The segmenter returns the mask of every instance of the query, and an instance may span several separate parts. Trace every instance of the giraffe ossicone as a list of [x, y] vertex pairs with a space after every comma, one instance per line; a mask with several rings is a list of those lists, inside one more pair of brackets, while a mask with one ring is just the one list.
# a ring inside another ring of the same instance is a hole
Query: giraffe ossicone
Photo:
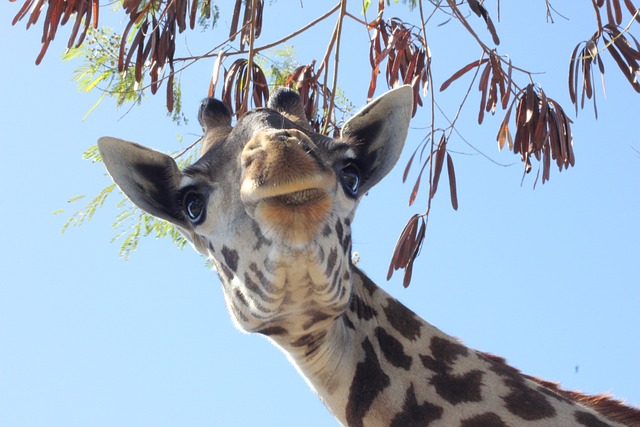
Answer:
[[173, 223], [198, 251], [210, 258], [220, 278], [228, 311], [240, 330], [264, 334], [283, 349], [341, 424], [356, 427], [455, 426], [588, 426], [640, 425], [640, 412], [615, 400], [564, 391], [552, 384], [529, 377], [506, 365], [502, 359], [470, 349], [426, 322], [385, 292], [351, 262], [351, 225], [360, 196], [366, 193], [392, 169], [402, 152], [413, 108], [413, 90], [407, 86], [394, 89], [371, 102], [344, 125], [340, 138], [334, 139], [310, 131], [297, 94], [284, 88], [273, 93], [267, 107], [247, 112], [233, 127], [230, 114], [221, 102], [211, 98], [202, 102], [198, 116], [204, 131], [202, 157], [192, 165], [180, 171], [172, 157], [124, 140], [102, 137], [98, 146], [109, 174], [129, 199], [146, 212]]

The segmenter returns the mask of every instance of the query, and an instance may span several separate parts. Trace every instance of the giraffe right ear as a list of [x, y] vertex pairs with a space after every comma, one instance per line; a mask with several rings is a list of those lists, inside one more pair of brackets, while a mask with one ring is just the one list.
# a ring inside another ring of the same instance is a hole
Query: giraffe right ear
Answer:
[[408, 84], [387, 92], [371, 102], [344, 124], [341, 134], [342, 139], [354, 148], [362, 177], [360, 193], [364, 194], [379, 181], [393, 168], [400, 156], [405, 142], [413, 109], [413, 89]]
[[109, 137], [101, 137], [98, 142], [98, 148], [108, 172], [114, 181], [126, 196], [138, 207], [150, 214], [178, 225], [187, 225], [179, 203], [177, 195], [181, 179], [181, 173], [172, 157], [131, 142]]

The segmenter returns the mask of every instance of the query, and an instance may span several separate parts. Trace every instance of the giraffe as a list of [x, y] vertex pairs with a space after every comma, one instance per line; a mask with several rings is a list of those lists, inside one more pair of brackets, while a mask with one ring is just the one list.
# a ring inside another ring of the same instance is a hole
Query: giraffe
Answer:
[[201, 158], [181, 172], [172, 157], [131, 142], [109, 137], [99, 139], [99, 150], [109, 174], [126, 196], [145, 212], [173, 223], [197, 251], [210, 259], [220, 279], [226, 305], [234, 324], [243, 331], [264, 335], [281, 348], [340, 423], [352, 427], [449, 426], [480, 427], [531, 426], [607, 426], [640, 425], [640, 410], [608, 397], [583, 395], [563, 390], [554, 384], [523, 374], [498, 357], [472, 349], [423, 320], [367, 277], [351, 260], [351, 225], [359, 200], [394, 167], [403, 148], [413, 108], [413, 92], [410, 86], [401, 86], [375, 99], [343, 125], [340, 138], [334, 139], [313, 132], [307, 125], [299, 95], [288, 89], [275, 90], [266, 107], [247, 112], [233, 127], [231, 115], [221, 102], [212, 98], [202, 101], [198, 116], [204, 132]]

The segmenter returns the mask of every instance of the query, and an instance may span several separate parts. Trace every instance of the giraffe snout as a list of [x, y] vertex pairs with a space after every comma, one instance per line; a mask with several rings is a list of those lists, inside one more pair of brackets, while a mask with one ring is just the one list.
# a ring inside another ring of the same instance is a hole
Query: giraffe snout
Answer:
[[269, 130], [258, 133], [245, 145], [241, 157], [243, 168], [241, 191], [241, 197], [247, 208], [247, 212], [266, 230], [272, 230], [276, 237], [289, 243], [304, 244], [313, 239], [334, 204], [332, 198], [335, 193], [336, 179], [333, 169], [324, 164], [317, 156], [317, 146], [302, 132], [295, 129]]

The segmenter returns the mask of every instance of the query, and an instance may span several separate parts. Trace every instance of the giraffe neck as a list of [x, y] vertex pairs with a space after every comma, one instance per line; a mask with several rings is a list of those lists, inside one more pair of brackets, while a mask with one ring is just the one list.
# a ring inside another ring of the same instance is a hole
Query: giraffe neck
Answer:
[[497, 426], [611, 426], [618, 425], [592, 409], [574, 401], [571, 394], [548, 388], [508, 366], [501, 359], [488, 356], [466, 347], [420, 318], [372, 282], [365, 274], [353, 266], [352, 283], [353, 288], [349, 307], [342, 316], [320, 329], [292, 341], [283, 337], [272, 337], [287, 353], [289, 357], [330, 410], [344, 426], [388, 427], [418, 425]]

